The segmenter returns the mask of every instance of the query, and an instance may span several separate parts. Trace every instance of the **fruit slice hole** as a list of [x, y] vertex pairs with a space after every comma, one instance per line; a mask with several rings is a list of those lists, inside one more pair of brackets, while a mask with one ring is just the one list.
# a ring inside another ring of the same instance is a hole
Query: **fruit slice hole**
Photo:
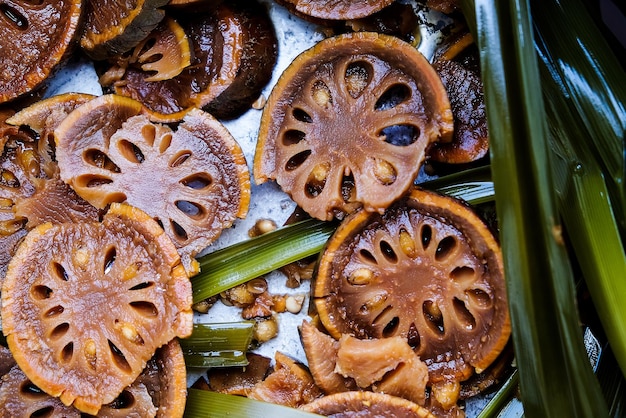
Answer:
[[116, 259], [116, 249], [117, 248], [113, 247], [109, 249], [108, 249], [105, 255], [103, 266], [103, 270], [104, 274], [108, 274], [111, 270], [113, 267], [114, 263]]
[[108, 339], [109, 350], [110, 348], [112, 362], [123, 372], [127, 374], [132, 373], [132, 369], [121, 350], [112, 342]]
[[451, 236], [447, 236], [440, 241], [436, 250], [435, 257], [436, 261], [442, 261], [448, 258], [452, 253], [457, 246], [457, 242], [455, 238]]
[[291, 157], [287, 162], [285, 166], [285, 170], [287, 171], [291, 171], [295, 170], [299, 167], [308, 159], [311, 154], [311, 150], [305, 150]]
[[292, 113], [295, 119], [301, 122], [307, 123], [311, 123], [314, 121], [311, 117], [307, 112], [302, 109], [298, 108], [294, 108]]
[[46, 396], [45, 392], [35, 385], [29, 380], [26, 380], [20, 387], [20, 392], [24, 395], [28, 397], [35, 397]]
[[206, 173], [197, 173], [182, 180], [181, 183], [185, 186], [195, 190], [201, 190], [206, 188], [210, 186], [213, 181], [210, 175]]
[[432, 229], [430, 225], [424, 224], [426, 225], [422, 225], [420, 234], [421, 238], [422, 247], [425, 251], [429, 246], [432, 238]]
[[346, 68], [345, 77], [346, 88], [349, 95], [353, 98], [358, 98], [370, 83], [373, 71], [370, 63], [362, 61], [352, 63]]
[[93, 166], [100, 168], [105, 169], [114, 173], [119, 173], [120, 169], [106, 154], [101, 151], [97, 149], [89, 149], [85, 151], [83, 158], [85, 162]]
[[175, 202], [176, 207], [181, 211], [187, 216], [193, 219], [199, 219], [203, 218], [206, 214], [206, 209], [199, 204], [183, 200]]
[[53, 292], [54, 291], [50, 288], [44, 285], [37, 285], [32, 287], [31, 292], [32, 297], [36, 300], [44, 300], [50, 298]]
[[44, 316], [47, 318], [53, 318], [63, 313], [64, 311], [64, 307], [60, 305], [58, 305], [52, 308], [51, 308], [45, 312]]
[[468, 309], [464, 302], [457, 298], [453, 298], [453, 305], [457, 318], [462, 326], [468, 331], [473, 330], [476, 326], [476, 319]]
[[154, 282], [145, 282], [134, 286], [129, 289], [130, 291], [134, 291], [146, 289], [151, 287], [155, 285]]
[[465, 293], [471, 300], [473, 305], [483, 308], [489, 308], [492, 304], [492, 300], [490, 296], [484, 291], [480, 289], [470, 289], [465, 291]]
[[54, 262], [52, 264], [52, 272], [55, 278], [64, 281], [68, 281], [68, 276], [67, 272], [63, 266], [60, 263]]
[[148, 145], [152, 146], [153, 145], [156, 137], [156, 129], [154, 125], [152, 124], [147, 124], [142, 127], [141, 132], [142, 130], [142, 136]]
[[188, 239], [188, 235], [184, 228], [179, 224], [176, 222], [172, 220], [170, 220], [170, 222], [173, 232], [177, 238], [183, 241], [187, 240]]
[[144, 162], [145, 158], [139, 147], [127, 140], [121, 140], [118, 145], [121, 155], [127, 160], [132, 163], [139, 164]]
[[297, 144], [304, 140], [306, 136], [304, 132], [297, 130], [291, 129], [287, 131], [286, 131], [284, 135], [283, 136], [283, 144], [286, 146], [296, 145]]
[[450, 277], [457, 282], [462, 283], [468, 282], [473, 279], [475, 274], [475, 270], [471, 267], [465, 266], [460, 266], [454, 268], [451, 273]]
[[64, 346], [61, 352], [61, 355], [60, 360], [65, 363], [69, 363], [71, 360], [73, 356], [74, 345], [73, 342], [70, 342]]
[[134, 301], [129, 303], [129, 304], [133, 310], [142, 316], [148, 318], [158, 317], [158, 310], [154, 304], [150, 302], [146, 301]]
[[411, 89], [404, 84], [394, 84], [385, 91], [379, 98], [375, 104], [375, 111], [381, 111], [391, 109], [408, 100], [411, 96]]
[[392, 263], [397, 263], [398, 259], [397, 255], [392, 247], [387, 241], [383, 240], [381, 240], [379, 245], [381, 253], [385, 258], [388, 261]]
[[307, 180], [306, 187], [306, 191], [307, 196], [311, 197], [315, 197], [321, 194], [326, 184], [327, 177], [330, 170], [330, 163], [320, 163], [314, 167], [309, 176]]
[[12, 26], [20, 30], [24, 31], [28, 29], [28, 21], [26, 17], [22, 15], [19, 11], [12, 7], [6, 4], [0, 4], [0, 11], [8, 23]]
[[401, 125], [392, 125], [384, 128], [379, 132], [379, 136], [384, 138], [384, 141], [395, 146], [408, 146], [414, 143], [419, 138], [420, 132], [419, 128], [412, 125], [399, 124]]
[[128, 409], [132, 408], [136, 404], [136, 400], [134, 396], [131, 392], [127, 390], [123, 390], [122, 392], [114, 401], [107, 405], [109, 408], [117, 410]]
[[361, 249], [359, 252], [360, 256], [367, 262], [373, 264], [377, 264], [377, 261], [373, 254], [368, 250], [366, 249]]
[[180, 166], [191, 157], [192, 153], [189, 151], [182, 151], [174, 156], [171, 160], [170, 163], [170, 167], [178, 167]]
[[428, 300], [423, 303], [423, 314], [427, 324], [434, 332], [440, 335], [443, 335], [445, 331], [444, 324], [444, 320], [443, 315], [438, 305], [432, 301]]
[[69, 330], [70, 326], [69, 323], [65, 322], [58, 325], [52, 330], [50, 334], [50, 338], [53, 340], [57, 340], [65, 335], [66, 335]]

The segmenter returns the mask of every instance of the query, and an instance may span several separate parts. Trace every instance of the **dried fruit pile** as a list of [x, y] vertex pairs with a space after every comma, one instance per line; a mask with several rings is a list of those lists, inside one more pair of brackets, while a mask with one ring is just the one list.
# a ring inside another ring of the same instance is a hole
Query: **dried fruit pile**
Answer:
[[[75, 0], [6, 5], [0, 9], [0, 39], [14, 39], [23, 54], [3, 55], [0, 81], [2, 168], [0, 183], [0, 271], [2, 275], [2, 327], [10, 352], [0, 387], [0, 408], [29, 414], [183, 416], [187, 381], [178, 340], [192, 334], [192, 281], [200, 268], [196, 257], [249, 211], [252, 191], [249, 162], [257, 184], [274, 181], [308, 217], [342, 221], [319, 259], [285, 267], [294, 287], [311, 278], [311, 320], [300, 327], [307, 367], [281, 352], [242, 385], [210, 373], [198, 386], [325, 414], [371, 406], [370, 413], [404, 413], [410, 416], [463, 416], [459, 400], [491, 385], [496, 378], [484, 378], [482, 387], [473, 380], [505, 355], [510, 328], [498, 242], [480, 217], [463, 203], [414, 186], [427, 161], [449, 169], [457, 165], [484, 161], [488, 146], [479, 69], [457, 43], [438, 52], [435, 64], [416, 49], [417, 7], [392, 2], [332, 3], [313, 1], [143, 1]], [[272, 295], [263, 277], [222, 293], [220, 301], [241, 308], [244, 318], [258, 320], [256, 342], [272, 339], [278, 331], [271, 318], [278, 312], [300, 313], [306, 301], [304, 295]], [[269, 87], [279, 55], [279, 41], [267, 5], [293, 13], [292, 20], [317, 24], [327, 38], [297, 56], [282, 73], [265, 103], [260, 93]], [[104, 94], [69, 93], [44, 99], [47, 80], [74, 53], [91, 58]], [[253, 160], [248, 162], [240, 145], [222, 122], [262, 109]], [[194, 305], [197, 316], [216, 302], [216, 298]], [[261, 234], [277, 226], [266, 220], [253, 234]]]

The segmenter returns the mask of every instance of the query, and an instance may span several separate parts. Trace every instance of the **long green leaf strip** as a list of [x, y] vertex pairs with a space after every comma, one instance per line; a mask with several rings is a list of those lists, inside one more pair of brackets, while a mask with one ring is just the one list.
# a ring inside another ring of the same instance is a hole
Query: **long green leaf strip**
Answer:
[[[500, 1], [476, 0], [474, 5], [476, 42], [479, 47], [490, 133], [491, 160], [504, 261], [511, 314], [513, 339], [525, 412], [528, 416], [557, 417], [572, 417], [607, 416], [607, 409], [585, 352], [576, 306], [573, 276], [566, 251], [558, 237], [558, 216], [548, 156], [547, 130], [528, 3], [521, 0]], [[472, 9], [471, 1], [462, 1], [464, 11]]]
[[224, 323], [194, 324], [191, 336], [180, 341], [187, 367], [196, 368], [238, 366], [244, 366], [248, 364], [246, 353], [252, 340], [254, 321], [243, 321], [242, 322]]
[[[540, 56], [546, 108], [550, 121], [550, 143], [554, 156], [553, 165], [561, 212], [576, 256], [612, 349], [624, 375], [626, 375], [626, 305], [624, 301], [626, 294], [626, 256], [616, 217], [620, 216], [620, 211], [614, 211], [615, 199], [611, 199], [604, 166], [592, 149], [593, 145], [585, 125], [584, 118], [579, 117], [578, 108], [561, 94], [560, 85], [566, 81], [559, 78], [558, 60], [548, 45], [552, 29], [546, 30], [545, 25], [537, 21], [537, 50]], [[549, 12], [553, 9], [537, 4], [537, 12]], [[572, 15], [566, 13], [561, 16], [565, 19], [561, 24], [574, 23], [566, 19]], [[580, 73], [581, 84], [586, 82]], [[574, 5], [577, 1], [572, 0], [569, 4]], [[610, 118], [606, 122], [612, 124]]]
[[243, 397], [189, 388], [184, 416], [186, 418], [222, 418], [226, 417], [235, 418], [269, 417], [272, 418], [310, 418], [319, 417], [318, 415], [309, 413], [296, 409], [265, 402], [258, 401]]

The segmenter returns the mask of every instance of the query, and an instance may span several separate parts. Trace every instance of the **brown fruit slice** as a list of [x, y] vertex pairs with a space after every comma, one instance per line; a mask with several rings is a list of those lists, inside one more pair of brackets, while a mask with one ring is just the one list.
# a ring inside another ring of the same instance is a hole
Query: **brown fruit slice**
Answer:
[[395, 37], [367, 32], [359, 32], [326, 39], [297, 57], [281, 76], [271, 93], [263, 112], [254, 162], [254, 175], [258, 184], [273, 178], [307, 213], [316, 218], [326, 220], [352, 212], [362, 206], [368, 211], [382, 211], [410, 188], [425, 157], [425, 151], [431, 143], [439, 139], [448, 140], [452, 132], [452, 117], [446, 93], [434, 69], [416, 49]]
[[[98, 413], [98, 417], [160, 417], [175, 418], [182, 417], [186, 398], [186, 373], [183, 354], [178, 341], [174, 339], [164, 346], [158, 349], [154, 357], [150, 360], [142, 373], [134, 383], [123, 390], [117, 398], [109, 404], [103, 406]], [[0, 385], [0, 409], [12, 416], [18, 415], [32, 417], [62, 417], [67, 418], [84, 416], [80, 411], [73, 407], [64, 405], [59, 398], [50, 396], [34, 385], [18, 367], [14, 367], [3, 376]]]
[[151, 123], [145, 115], [140, 115], [142, 107], [138, 101], [115, 95], [99, 97], [80, 107], [64, 120], [55, 132], [57, 142], [57, 155], [62, 179], [71, 185], [80, 196], [100, 209], [113, 202], [124, 202], [141, 209], [159, 221], [178, 249], [190, 274], [197, 272], [197, 264], [193, 257], [217, 238], [223, 229], [230, 227], [237, 217], [246, 217], [250, 198], [249, 172], [242, 150], [227, 129], [209, 114], [198, 109], [192, 109], [175, 131], [167, 125]]
[[393, 0], [345, 0], [339, 1], [317, 0], [280, 0], [278, 3], [299, 14], [316, 18], [331, 20], [343, 20], [363, 18], [376, 12], [393, 3]]
[[428, 410], [411, 401], [386, 394], [363, 391], [351, 391], [349, 392], [342, 392], [323, 397], [301, 407], [302, 410], [334, 418], [344, 418], [364, 416], [371, 417], [386, 417], [391, 416], [411, 418], [436, 418]]
[[39, 86], [65, 57], [78, 26], [82, 1], [78, 0], [44, 0], [35, 2], [19, 0], [4, 0], [0, 5], [0, 49], [2, 53], [0, 77], [0, 103], [6, 102], [34, 89]]
[[321, 256], [313, 292], [314, 303], [323, 324], [335, 338], [347, 333], [362, 338], [381, 338], [399, 335], [405, 338], [428, 367], [430, 381], [465, 380], [475, 371], [479, 373], [492, 363], [505, 346], [510, 334], [510, 323], [500, 248], [492, 234], [470, 207], [452, 198], [415, 188], [409, 196], [398, 201], [383, 214], [360, 212], [346, 219], [331, 238]]
[[193, 46], [191, 65], [170, 80], [150, 81], [151, 73], [142, 68], [130, 65], [119, 81], [105, 77], [100, 80], [105, 86], [112, 85], [116, 93], [139, 100], [149, 110], [152, 119], [167, 122], [179, 120], [193, 107], [205, 108], [217, 118], [232, 118], [247, 110], [270, 79], [277, 56], [277, 42], [274, 29], [265, 7], [254, 1], [223, 2], [213, 10], [202, 13], [182, 13], [176, 18]]
[[80, 44], [83, 50], [92, 58], [96, 60], [102, 60], [115, 55], [127, 52], [143, 40], [150, 31], [155, 28], [165, 15], [164, 11], [159, 8], [167, 4], [169, 0], [91, 0], [86, 8], [82, 34]]
[[54, 153], [55, 140], [54, 137], [54, 130], [67, 115], [77, 107], [96, 97], [92, 95], [83, 93], [65, 93], [42, 100], [36, 102], [16, 113], [6, 120], [6, 123], [19, 127], [25, 126], [36, 133], [38, 137], [37, 147], [39, 155], [41, 159], [42, 167], [48, 177], [53, 177], [58, 171], [58, 167], [55, 160]]
[[111, 403], [123, 389], [135, 381], [157, 348], [178, 336], [188, 336], [192, 331], [191, 285], [174, 246], [154, 220], [142, 211], [127, 205], [113, 204], [101, 223], [42, 224], [28, 234], [10, 264], [2, 289], [2, 309], [3, 331], [17, 363], [31, 381], [45, 392], [86, 413], [95, 414], [103, 404]]
[[433, 66], [440, 76], [448, 94], [454, 118], [454, 134], [452, 142], [434, 144], [429, 153], [430, 159], [434, 161], [453, 164], [460, 164], [473, 162], [487, 155], [489, 148], [489, 139], [484, 96], [479, 63], [478, 51], [469, 32], [464, 32], [450, 40], [446, 45], [436, 52], [433, 62]]

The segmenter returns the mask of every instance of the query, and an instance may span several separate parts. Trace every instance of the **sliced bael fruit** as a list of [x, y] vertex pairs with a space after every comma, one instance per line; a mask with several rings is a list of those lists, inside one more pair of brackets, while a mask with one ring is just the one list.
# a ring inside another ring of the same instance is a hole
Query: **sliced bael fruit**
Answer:
[[411, 401], [401, 398], [382, 393], [377, 393], [365, 391], [352, 391], [348, 392], [343, 392], [323, 397], [301, 407], [302, 410], [326, 416], [337, 418], [344, 418], [364, 416], [371, 417], [384, 417], [393, 416], [411, 418], [436, 418], [428, 410]]
[[30, 136], [21, 131], [17, 127], [4, 124], [4, 118], [13, 113], [1, 112], [0, 117], [0, 141], [2, 145], [0, 157], [0, 278], [4, 277], [7, 266], [19, 243], [26, 233], [25, 225], [28, 220], [14, 211], [17, 201], [31, 196], [35, 193], [37, 181], [46, 176], [40, 166], [40, 159], [37, 152], [37, 145]]
[[433, 66], [440, 76], [448, 94], [454, 118], [454, 134], [452, 142], [434, 144], [429, 153], [430, 159], [434, 161], [454, 164], [471, 163], [487, 155], [489, 148], [489, 139], [486, 115], [484, 95], [479, 63], [478, 51], [470, 32], [462, 32], [455, 35], [435, 53], [433, 60]]
[[[116, 399], [99, 410], [98, 416], [108, 418], [139, 417], [182, 418], [186, 397], [186, 372], [183, 354], [178, 341], [175, 339], [166, 345], [159, 348], [137, 380], [123, 390]], [[32, 383], [17, 366], [11, 369], [5, 377], [4, 373], [0, 385], [0, 409], [11, 416], [43, 417], [84, 417], [85, 415], [72, 406], [66, 406], [58, 398], [50, 396]]]
[[254, 162], [254, 174], [257, 184], [273, 179], [311, 216], [324, 220], [340, 217], [363, 206], [367, 211], [382, 211], [411, 187], [430, 144], [437, 140], [449, 140], [453, 129], [452, 115], [446, 93], [437, 74], [425, 58], [411, 45], [394, 37], [370, 32], [359, 32], [326, 39], [299, 55], [285, 71], [272, 91], [263, 112]]
[[329, 241], [321, 256], [312, 292], [314, 304], [326, 329], [337, 339], [343, 334], [352, 334], [360, 338], [380, 338], [400, 335], [406, 339], [429, 368], [430, 383], [466, 380], [475, 371], [479, 373], [489, 366], [502, 351], [510, 336], [510, 322], [500, 248], [492, 233], [468, 205], [446, 196], [414, 188], [407, 197], [402, 198], [382, 214], [361, 211], [345, 219]]
[[[193, 107], [204, 108], [218, 118], [233, 118], [247, 110], [270, 79], [277, 57], [277, 42], [274, 29], [265, 7], [257, 1], [239, 1], [222, 3], [213, 10], [201, 13], [188, 13], [172, 14], [183, 29], [192, 46], [192, 64], [170, 80], [150, 81], [152, 72], [132, 64], [116, 77], [110, 76], [118, 71], [116, 64], [107, 72], [109, 76], [101, 78], [103, 85], [114, 89], [115, 93], [133, 98], [143, 103], [150, 113], [153, 120], [168, 122], [179, 120]], [[166, 33], [160, 32], [150, 36], [163, 37]]]
[[165, 16], [165, 12], [159, 8], [168, 3], [168, 0], [91, 0], [87, 4], [80, 42], [82, 49], [92, 58], [96, 60], [102, 60], [112, 56], [126, 52], [134, 47], [149, 34]]
[[32, 90], [40, 85], [63, 60], [69, 51], [72, 40], [79, 25], [82, 0], [46, 0], [34, 1], [6, 0], [0, 3], [0, 50], [2, 54], [0, 61], [0, 103], [6, 102]]
[[0, 130], [0, 140], [4, 145], [0, 159], [0, 277], [4, 277], [6, 269], [19, 241], [26, 234], [26, 230], [44, 222], [57, 222], [84, 220], [98, 220], [99, 215], [98, 211], [78, 196], [58, 178], [58, 168], [54, 158], [52, 131], [65, 116], [78, 105], [90, 100], [93, 96], [73, 93], [58, 96], [38, 102], [14, 114], [7, 114], [6, 124]]
[[112, 202], [125, 202], [143, 210], [159, 221], [180, 252], [185, 266], [190, 274], [197, 272], [198, 266], [194, 256], [217, 238], [225, 228], [230, 227], [237, 217], [246, 217], [250, 197], [250, 182], [248, 168], [241, 148], [225, 127], [209, 114], [194, 108], [174, 130], [170, 126], [151, 122], [142, 112], [142, 105], [135, 100], [117, 95], [103, 95], [78, 108], [67, 117], [56, 130], [57, 154], [61, 176], [80, 196], [98, 208], [104, 208]]
[[147, 82], [167, 80], [176, 76], [191, 64], [191, 53], [189, 40], [186, 35], [183, 28], [173, 19], [166, 16], [164, 20], [128, 54], [119, 55], [111, 59], [114, 64], [100, 78], [100, 84], [109, 85], [120, 80], [124, 75], [128, 66], [134, 66], [145, 72], [147, 76], [144, 80]]
[[317, 0], [280, 0], [277, 2], [295, 13], [322, 19], [333, 20], [343, 20], [363, 18], [377, 12], [395, 1], [393, 0], [345, 0], [339, 1]]
[[36, 134], [38, 154], [41, 159], [42, 168], [48, 177], [53, 177], [58, 171], [58, 167], [55, 160], [54, 145], [55, 147], [54, 130], [67, 115], [77, 107], [96, 97], [92, 95], [84, 93], [64, 93], [38, 101], [19, 111], [7, 119], [5, 123], [19, 127], [25, 127]]
[[113, 204], [101, 223], [43, 224], [28, 233], [10, 264], [2, 289], [2, 305], [3, 333], [18, 365], [32, 383], [50, 395], [57, 397], [66, 405], [72, 405], [81, 411], [95, 415], [103, 404], [111, 403], [126, 387], [135, 381], [157, 349], [177, 336], [186, 337], [192, 332], [191, 285], [174, 246], [157, 223], [146, 213], [127, 205]]

